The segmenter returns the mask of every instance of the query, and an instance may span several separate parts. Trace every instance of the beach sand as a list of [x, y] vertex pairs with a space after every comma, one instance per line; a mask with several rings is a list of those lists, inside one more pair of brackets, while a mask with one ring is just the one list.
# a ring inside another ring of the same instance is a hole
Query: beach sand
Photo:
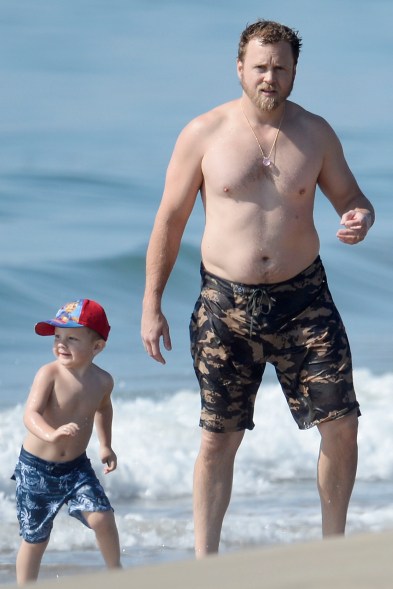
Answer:
[[[54, 586], [54, 582], [59, 589], [74, 589], [79, 586], [88, 589], [176, 589], [222, 589], [299, 589], [391, 589], [393, 585], [393, 531], [378, 533], [371, 533], [296, 544], [268, 547], [209, 557], [201, 561], [193, 560], [142, 567], [129, 568], [120, 571], [93, 573], [40, 581], [34, 586], [38, 589], [47, 589]], [[16, 587], [8, 584], [2, 587]]]

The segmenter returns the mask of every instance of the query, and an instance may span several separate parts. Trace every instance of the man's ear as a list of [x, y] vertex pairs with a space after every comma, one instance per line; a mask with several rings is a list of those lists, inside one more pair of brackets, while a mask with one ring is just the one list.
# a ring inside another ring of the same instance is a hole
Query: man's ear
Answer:
[[243, 62], [241, 60], [237, 59], [237, 74], [239, 79], [241, 79], [243, 71]]

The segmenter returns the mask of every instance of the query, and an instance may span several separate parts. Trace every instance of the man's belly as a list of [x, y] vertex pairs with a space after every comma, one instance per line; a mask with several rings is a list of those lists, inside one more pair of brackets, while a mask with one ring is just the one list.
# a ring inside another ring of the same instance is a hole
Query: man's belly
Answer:
[[309, 266], [319, 254], [319, 240], [316, 233], [311, 237], [287, 243], [277, 243], [270, 247], [262, 246], [257, 247], [252, 243], [245, 244], [234, 240], [227, 240], [223, 242], [214, 244], [210, 241], [203, 240], [201, 248], [202, 254], [202, 261], [207, 271], [225, 279], [246, 284], [271, 284], [287, 280], [295, 276]]

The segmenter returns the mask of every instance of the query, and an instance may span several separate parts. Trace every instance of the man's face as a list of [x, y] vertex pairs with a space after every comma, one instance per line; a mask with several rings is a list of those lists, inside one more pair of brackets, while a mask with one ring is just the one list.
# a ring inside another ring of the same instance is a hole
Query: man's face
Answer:
[[278, 43], [264, 45], [257, 39], [252, 39], [247, 46], [244, 61], [238, 61], [237, 66], [238, 75], [244, 92], [261, 111], [273, 111], [288, 98], [292, 90], [296, 71], [291, 46], [285, 40]]

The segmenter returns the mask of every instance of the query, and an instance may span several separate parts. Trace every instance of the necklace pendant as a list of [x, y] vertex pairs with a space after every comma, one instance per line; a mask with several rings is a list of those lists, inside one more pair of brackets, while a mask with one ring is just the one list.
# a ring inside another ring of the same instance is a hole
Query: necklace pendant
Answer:
[[262, 162], [265, 167], [269, 167], [271, 164], [271, 160], [267, 157], [263, 157], [263, 158]]

